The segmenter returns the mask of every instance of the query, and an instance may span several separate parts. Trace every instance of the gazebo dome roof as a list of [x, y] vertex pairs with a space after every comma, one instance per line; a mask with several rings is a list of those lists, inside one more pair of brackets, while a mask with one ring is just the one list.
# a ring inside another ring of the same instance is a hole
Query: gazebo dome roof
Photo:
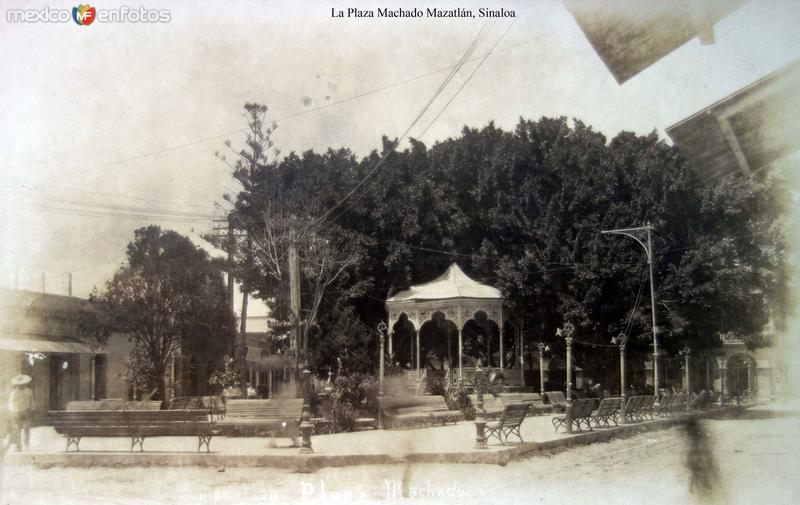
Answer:
[[503, 299], [502, 295], [499, 289], [476, 282], [465, 274], [456, 263], [452, 263], [443, 274], [430, 282], [410, 287], [409, 289], [401, 291], [389, 298], [386, 302], [395, 302], [417, 300], [434, 300], [460, 298], [495, 299]]

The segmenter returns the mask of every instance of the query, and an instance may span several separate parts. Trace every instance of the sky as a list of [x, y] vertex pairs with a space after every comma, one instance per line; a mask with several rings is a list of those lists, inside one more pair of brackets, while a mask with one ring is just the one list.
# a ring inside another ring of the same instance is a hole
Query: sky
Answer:
[[[7, 9], [72, 9], [76, 4], [50, 0], [0, 0], [0, 194], [2, 238], [0, 242], [0, 285], [41, 290], [43, 273], [46, 292], [66, 293], [68, 273], [72, 273], [74, 295], [85, 296], [106, 281], [124, 259], [125, 248], [137, 227], [152, 223], [184, 233], [208, 233], [229, 206], [222, 195], [235, 193], [239, 186], [215, 152], [226, 152], [225, 141], [241, 147], [245, 123], [242, 106], [247, 102], [265, 103], [279, 126], [272, 140], [282, 152], [348, 147], [361, 157], [380, 146], [381, 136], [400, 137], [486, 22], [480, 19], [372, 19], [331, 17], [331, 9], [397, 7], [401, 2], [348, 1], [102, 2], [98, 10], [127, 5], [170, 10], [168, 23], [10, 23]], [[563, 116], [580, 119], [611, 138], [621, 130], [664, 135], [665, 128], [800, 56], [800, 1], [752, 0], [715, 25], [716, 43], [704, 46], [694, 39], [622, 85], [617, 84], [564, 6], [558, 1], [402, 2], [403, 7], [493, 7], [516, 11], [516, 18], [495, 21], [475, 54], [481, 56], [498, 44], [482, 65], [479, 57], [467, 63], [409, 134], [417, 139], [452, 97], [456, 96], [421, 138], [428, 145], [459, 134], [464, 125], [480, 127], [491, 121], [504, 128], [513, 128], [520, 117]]]

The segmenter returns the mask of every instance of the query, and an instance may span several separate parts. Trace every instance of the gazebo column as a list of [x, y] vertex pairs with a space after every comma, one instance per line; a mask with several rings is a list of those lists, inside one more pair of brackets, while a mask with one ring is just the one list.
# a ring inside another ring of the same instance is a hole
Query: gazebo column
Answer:
[[463, 351], [462, 332], [462, 328], [460, 325], [458, 328], [458, 374], [459, 380], [463, 380]]
[[393, 331], [390, 329], [388, 332], [388, 352], [389, 356], [391, 356], [393, 351], [393, 344], [392, 346], [393, 338]]
[[504, 367], [504, 354], [503, 331], [503, 324], [504, 322], [502, 317], [500, 317], [499, 322], [499, 347], [500, 357], [499, 364], [501, 373]]
[[421, 327], [416, 333], [416, 368], [419, 373], [421, 363], [420, 356], [421, 349], [420, 348], [420, 339]]

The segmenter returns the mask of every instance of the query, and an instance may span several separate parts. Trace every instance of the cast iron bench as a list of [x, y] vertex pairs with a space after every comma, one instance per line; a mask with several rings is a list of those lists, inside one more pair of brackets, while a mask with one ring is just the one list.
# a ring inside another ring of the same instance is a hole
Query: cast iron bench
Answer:
[[209, 422], [205, 411], [201, 410], [68, 410], [66, 411], [51, 411], [50, 415], [54, 423], [55, 431], [66, 436], [67, 440], [66, 453], [73, 444], [76, 451], [80, 451], [79, 444], [83, 437], [130, 437], [131, 441], [130, 452], [138, 445], [140, 452], [143, 451], [144, 438], [160, 436], [198, 436], [198, 453], [204, 445], [206, 452], [210, 452], [210, 441], [213, 435], [213, 424]]
[[583, 431], [581, 427], [583, 424], [592, 432], [591, 422], [592, 414], [596, 407], [597, 400], [593, 398], [574, 399], [564, 416], [560, 416], [554, 417], [551, 421], [557, 433], [559, 427], [568, 428], [567, 423], [569, 417], [571, 422], [579, 431]]
[[498, 439], [503, 446], [508, 440], [509, 435], [514, 435], [518, 437], [521, 443], [523, 440], [520, 433], [520, 427], [526, 416], [529, 410], [529, 405], [524, 403], [519, 403], [515, 404], [509, 404], [505, 406], [498, 421], [487, 423], [485, 427], [487, 442], [490, 437], [494, 437]]
[[454, 423], [463, 420], [463, 413], [459, 410], [450, 410], [443, 396], [437, 395], [385, 397], [379, 399], [379, 406], [380, 426], [387, 427], [430, 426], [436, 424]]
[[244, 399], [237, 400], [229, 399], [226, 403], [225, 419], [217, 423], [221, 425], [254, 425], [265, 428], [273, 439], [278, 436], [293, 438], [300, 437], [299, 426], [302, 414], [304, 400], [301, 398], [281, 399], [272, 398], [264, 400]]
[[636, 421], [638, 422], [646, 420], [648, 418], [652, 419], [654, 414], [653, 409], [655, 401], [655, 396], [651, 395], [636, 395], [628, 398], [626, 405], [626, 415], [627, 421]]
[[595, 423], [595, 427], [600, 427], [601, 423], [605, 426], [609, 427], [611, 422], [617, 425], [619, 416], [618, 412], [622, 402], [621, 398], [604, 398], [601, 401], [596, 411], [592, 412], [591, 419]]
[[564, 411], [566, 408], [566, 399], [564, 393], [560, 391], [549, 391], [545, 393], [545, 398], [547, 399], [548, 403], [552, 405], [554, 410]]

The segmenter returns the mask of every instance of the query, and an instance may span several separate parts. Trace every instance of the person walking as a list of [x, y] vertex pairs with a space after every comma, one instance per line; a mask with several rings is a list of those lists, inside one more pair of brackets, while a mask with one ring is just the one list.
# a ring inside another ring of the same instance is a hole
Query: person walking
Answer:
[[11, 379], [11, 383], [13, 388], [9, 397], [9, 402], [8, 406], [11, 417], [12, 427], [11, 435], [9, 443], [16, 443], [16, 450], [29, 449], [30, 441], [30, 429], [33, 406], [33, 400], [32, 391], [29, 385], [32, 379], [29, 375], [19, 374]]

